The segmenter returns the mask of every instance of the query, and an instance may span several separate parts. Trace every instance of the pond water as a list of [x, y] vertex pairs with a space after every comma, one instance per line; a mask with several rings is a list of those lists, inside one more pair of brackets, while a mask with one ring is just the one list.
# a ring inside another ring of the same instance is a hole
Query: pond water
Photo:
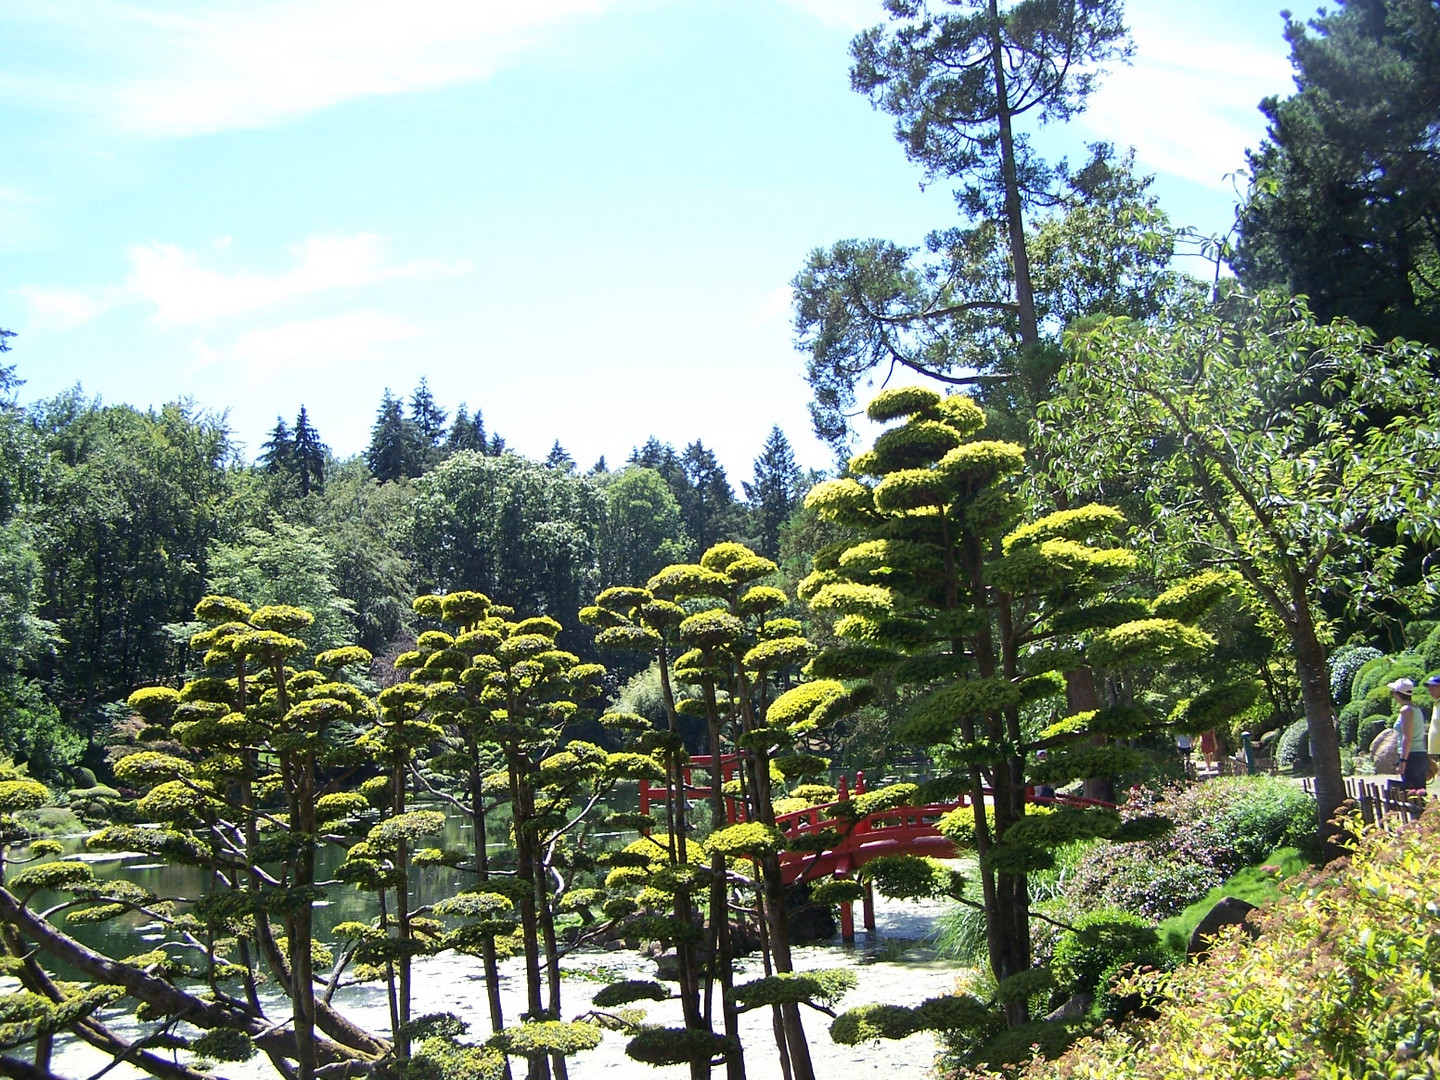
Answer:
[[[872, 1002], [913, 1005], [928, 997], [952, 991], [965, 973], [949, 962], [937, 962], [926, 943], [942, 905], [886, 902], [877, 901], [877, 930], [874, 936], [861, 932], [855, 945], [844, 945], [837, 939], [796, 949], [797, 969], [854, 966], [859, 986], [846, 997], [841, 1008]], [[480, 960], [447, 951], [415, 962], [413, 1015], [451, 1011], [471, 1025], [470, 1037], [481, 1041], [490, 1031]], [[829, 1017], [806, 1009], [804, 1017], [818, 1076], [902, 1071], [912, 1076], [931, 1066], [936, 1053], [934, 1036], [922, 1033], [905, 1040], [858, 1047], [838, 1046], [828, 1036]], [[635, 951], [594, 948], [576, 952], [565, 960], [564, 1006], [567, 1020], [586, 1012], [595, 993], [610, 980], [655, 977], [655, 963]], [[205, 876], [195, 869], [156, 862], [151, 856], [88, 854], [77, 837], [66, 846], [91, 864], [98, 878], [130, 880], [161, 896], [195, 898], [206, 889]], [[101, 925], [66, 928], [89, 945], [112, 956], [126, 956], [155, 947], [165, 937], [160, 926], [133, 914]], [[577, 1080], [599, 1076], [688, 1075], [684, 1068], [652, 1070], [624, 1056], [625, 1035], [607, 1032], [601, 1047], [572, 1061], [570, 1075]], [[349, 984], [338, 989], [333, 1004], [366, 1029], [389, 1034], [389, 1016], [384, 984]], [[775, 1058], [769, 1010], [757, 1010], [742, 1017], [742, 1033], [747, 1052], [747, 1074], [755, 1080], [778, 1080], [781, 1074]], [[316, 915], [316, 938], [329, 941], [331, 928], [344, 920], [369, 920], [375, 913], [370, 894], [336, 885]], [[75, 1040], [58, 1046], [54, 1067], [63, 1076], [91, 1077], [110, 1062], [108, 1057]], [[466, 883], [464, 874], [437, 866], [416, 874], [412, 901], [418, 905], [434, 903]], [[522, 962], [516, 959], [501, 964], [501, 993], [508, 1020], [523, 1011], [525, 991]], [[269, 1080], [277, 1074], [261, 1054], [246, 1064], [220, 1066], [217, 1073], [235, 1080]], [[677, 1026], [683, 1023], [677, 1001], [646, 1003], [646, 1022]], [[444, 834], [435, 841], [445, 847], [469, 846], [469, 825], [456, 815], [448, 815]], [[118, 1033], [133, 1039], [153, 1027], [135, 1021], [124, 1008], [103, 1015]], [[737, 960], [736, 981], [761, 975], [759, 957]], [[262, 998], [276, 1018], [288, 1014], [288, 1002], [262, 990]], [[318, 875], [325, 878], [344, 855], [338, 850], [325, 853]], [[117, 1080], [145, 1075], [123, 1064], [105, 1074]], [[510, 853], [506, 844], [491, 843], [491, 857], [502, 864]], [[615, 845], [632, 838], [618, 834], [608, 839]]]

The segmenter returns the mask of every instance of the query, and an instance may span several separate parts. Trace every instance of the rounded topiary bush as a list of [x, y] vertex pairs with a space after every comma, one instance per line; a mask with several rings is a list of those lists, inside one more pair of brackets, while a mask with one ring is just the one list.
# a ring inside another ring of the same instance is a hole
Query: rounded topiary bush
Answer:
[[1307, 722], [1303, 719], [1294, 722], [1286, 728], [1279, 741], [1276, 753], [1276, 763], [1279, 768], [1294, 771], [1308, 766], [1311, 760]]
[[1061, 934], [1056, 943], [1051, 963], [1051, 969], [1060, 988], [1072, 992], [1098, 992], [1105, 989], [1101, 979], [1115, 974], [1128, 965], [1165, 969], [1173, 965], [1173, 956], [1162, 944], [1154, 927], [1148, 920], [1125, 911], [1103, 909], [1083, 916], [1075, 924], [1075, 929]]
[[1351, 700], [1364, 698], [1375, 687], [1383, 685], [1385, 672], [1390, 665], [1389, 659], [1382, 655], [1368, 660], [1356, 671], [1351, 688]]
[[1352, 688], [1356, 674], [1364, 664], [1383, 655], [1380, 651], [1370, 646], [1358, 645], [1348, 645], [1336, 650], [1329, 659], [1331, 696], [1337, 705], [1343, 706], [1351, 700]]
[[1350, 702], [1341, 709], [1337, 718], [1337, 735], [1341, 745], [1354, 745], [1363, 711], [1361, 703], [1356, 702]]
[[1425, 638], [1418, 651], [1427, 670], [1434, 670], [1440, 667], [1440, 626], [1436, 626]]

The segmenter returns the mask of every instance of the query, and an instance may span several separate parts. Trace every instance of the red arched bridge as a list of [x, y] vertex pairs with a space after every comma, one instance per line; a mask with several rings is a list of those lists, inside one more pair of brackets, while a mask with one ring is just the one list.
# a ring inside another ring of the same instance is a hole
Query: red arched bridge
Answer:
[[[860, 770], [852, 785], [845, 774], [838, 779], [836, 801], [776, 815], [776, 825], [789, 839], [837, 831], [840, 835], [834, 846], [818, 851], [788, 851], [780, 854], [783, 879], [788, 885], [800, 879], [817, 880], [827, 877], [849, 878], [868, 861], [885, 856], [916, 855], [947, 859], [957, 857], [955, 845], [940, 833], [937, 824], [941, 816], [971, 803], [967, 794], [955, 801], [880, 810], [860, 818], [847, 832], [844, 818], [826, 815], [839, 803], [866, 792], [865, 774]], [[708, 800], [712, 794], [712, 756], [694, 756], [682, 769], [686, 800]], [[1036, 796], [1034, 788], [1027, 789], [1027, 800], [1038, 804], [1083, 807], [1097, 806], [1114, 807], [1113, 803], [1067, 795]], [[655, 788], [642, 779], [639, 792], [641, 813], [649, 813], [653, 805], [665, 803], [665, 788]], [[742, 758], [738, 753], [720, 757], [720, 783], [738, 779]], [[867, 880], [862, 903], [864, 927], [873, 933], [876, 927], [872, 885]], [[745, 803], [733, 796], [725, 795], [726, 816], [730, 824], [747, 820]], [[847, 901], [840, 905], [842, 940], [854, 941], [853, 904]], [[703, 771], [708, 779], [704, 786], [695, 785], [692, 772]]]

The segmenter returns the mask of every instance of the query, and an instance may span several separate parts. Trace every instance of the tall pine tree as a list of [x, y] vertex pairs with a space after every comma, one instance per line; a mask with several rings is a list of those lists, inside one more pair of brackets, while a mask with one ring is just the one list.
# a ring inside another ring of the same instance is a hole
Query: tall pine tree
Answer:
[[545, 461], [545, 466], [567, 473], [574, 473], [576, 466], [573, 458], [556, 439]]
[[419, 384], [412, 393], [409, 405], [409, 418], [414, 425], [419, 439], [422, 445], [432, 449], [437, 448], [446, 432], [447, 414], [436, 402], [432, 393], [429, 389], [426, 379], [422, 377]]
[[262, 452], [256, 462], [266, 474], [272, 475], [289, 473], [294, 452], [294, 438], [283, 417], [277, 416], [277, 422], [266, 442], [262, 444]]
[[697, 551], [707, 550], [726, 536], [734, 515], [735, 499], [729, 480], [713, 451], [705, 447], [698, 439], [683, 450], [681, 462], [689, 490], [681, 506], [685, 527]]
[[471, 450], [486, 454], [488, 449], [481, 411], [477, 409], [473, 417], [468, 414], [466, 403], [462, 402], [458, 408], [444, 446], [447, 455], [463, 450]]
[[372, 475], [381, 482], [393, 481], [411, 475], [405, 422], [400, 401], [386, 388], [372, 432], [370, 445], [365, 454], [367, 464]]
[[777, 424], [772, 429], [755, 463], [753, 480], [743, 485], [747, 499], [750, 503], [762, 554], [773, 559], [778, 557], [781, 528], [797, 507], [803, 494], [803, 476], [790, 444]]
[[304, 497], [323, 490], [325, 465], [328, 450], [309, 420], [306, 407], [302, 403], [295, 427], [291, 467], [298, 483], [300, 495]]

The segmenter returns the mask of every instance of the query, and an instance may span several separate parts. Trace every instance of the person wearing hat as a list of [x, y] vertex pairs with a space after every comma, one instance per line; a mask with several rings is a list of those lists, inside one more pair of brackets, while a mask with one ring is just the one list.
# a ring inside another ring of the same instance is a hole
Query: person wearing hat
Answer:
[[1432, 705], [1428, 736], [1428, 750], [1431, 760], [1429, 776], [1433, 779], [1440, 771], [1440, 674], [1433, 674], [1427, 678], [1424, 684], [1431, 697]]
[[1393, 729], [1397, 732], [1400, 767], [1399, 772], [1403, 788], [1424, 791], [1429, 777], [1429, 759], [1425, 718], [1423, 711], [1411, 702], [1415, 684], [1410, 678], [1400, 678], [1386, 685], [1399, 707], [1399, 714]]

